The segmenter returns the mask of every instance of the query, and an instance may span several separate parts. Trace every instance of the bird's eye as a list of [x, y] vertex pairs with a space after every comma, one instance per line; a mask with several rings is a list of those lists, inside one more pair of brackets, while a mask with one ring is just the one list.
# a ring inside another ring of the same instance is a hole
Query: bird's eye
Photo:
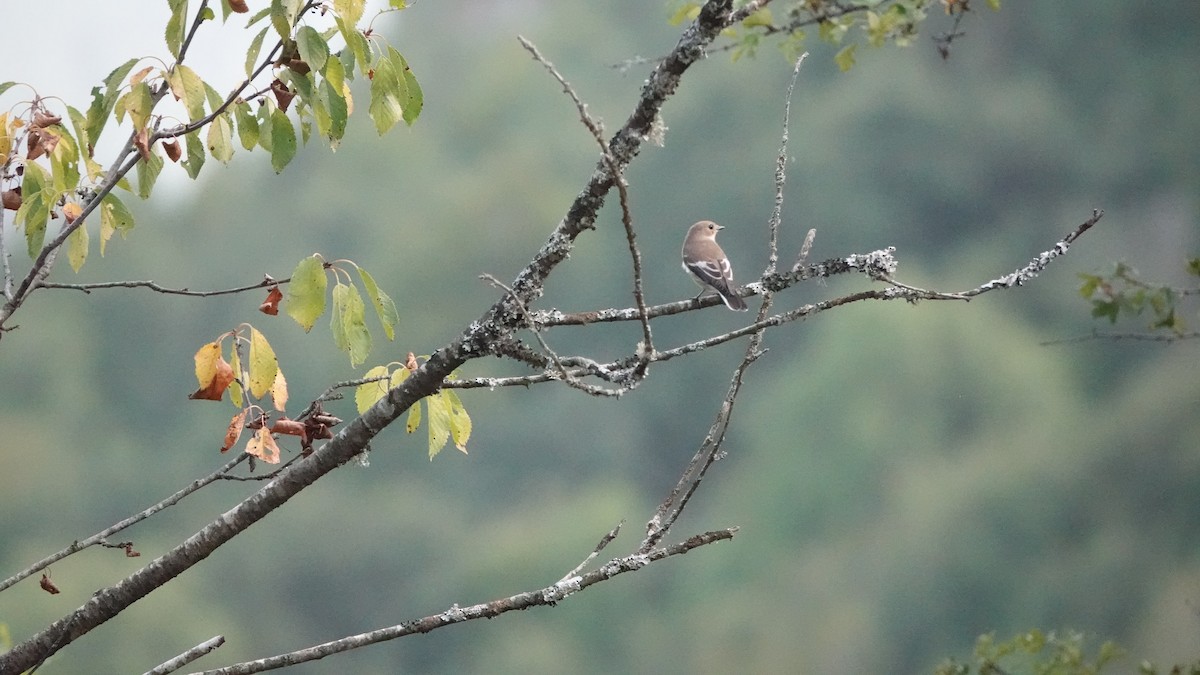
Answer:
[[709, 224], [711, 225], [708, 225], [708, 229], [711, 230], [715, 229], [715, 227], [713, 224]]

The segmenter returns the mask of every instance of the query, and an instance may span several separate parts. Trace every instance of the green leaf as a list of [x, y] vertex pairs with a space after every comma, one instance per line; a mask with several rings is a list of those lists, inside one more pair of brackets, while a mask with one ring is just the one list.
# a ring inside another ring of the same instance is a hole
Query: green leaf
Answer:
[[472, 431], [472, 422], [460, 398], [453, 389], [444, 389], [439, 393], [445, 400], [449, 414], [449, 425], [452, 439], [457, 449], [466, 454], [467, 450], [466, 446]]
[[324, 69], [330, 54], [329, 48], [325, 41], [317, 30], [309, 26], [303, 26], [297, 31], [296, 40], [301, 59], [314, 71], [320, 71]]
[[699, 15], [701, 7], [699, 3], [693, 2], [685, 2], [668, 19], [671, 26], [676, 26], [685, 21], [691, 21], [696, 19]]
[[246, 26], [248, 28], [270, 15], [272, 7], [268, 6], [252, 15], [248, 20]]
[[104, 197], [99, 208], [101, 223], [101, 231], [100, 252], [103, 257], [107, 242], [114, 232], [120, 232], [123, 239], [134, 226], [134, 220], [132, 214], [119, 198], [110, 193]]
[[742, 21], [742, 25], [747, 28], [762, 26], [763, 27], [771, 27], [774, 23], [772, 13], [768, 7], [762, 7], [749, 15]]
[[17, 84], [16, 82], [11, 81], [7, 81], [0, 84], [0, 96], [8, 90], [8, 89]]
[[370, 369], [363, 375], [363, 379], [369, 379], [379, 377], [384, 378], [375, 382], [369, 382], [359, 385], [355, 391], [355, 401], [357, 412], [361, 414], [371, 407], [387, 393], [389, 387], [388, 366], [377, 366]]
[[401, 71], [397, 70], [396, 65], [389, 55], [378, 59], [374, 71], [374, 76], [371, 80], [369, 114], [374, 122], [379, 135], [383, 135], [403, 117], [404, 112], [402, 103], [407, 97], [406, 85]]
[[61, 125], [54, 125], [43, 130], [57, 138], [57, 142], [50, 156], [52, 183], [55, 194], [63, 194], [74, 190], [80, 182], [80, 174], [78, 164], [78, 152], [77, 145], [67, 129]]
[[174, 96], [182, 101], [188, 113], [190, 121], [194, 121], [204, 117], [204, 111], [205, 93], [203, 80], [189, 67], [181, 64], [175, 64], [168, 74], [168, 83]]
[[230, 161], [234, 153], [231, 124], [228, 113], [217, 116], [211, 123], [208, 131], [207, 144], [208, 149], [212, 156], [219, 161], [226, 164]]
[[26, 162], [22, 183], [22, 203], [15, 216], [15, 222], [24, 226], [27, 243], [27, 248], [30, 258], [36, 258], [42, 248], [51, 206], [54, 200], [49, 178], [44, 168], [35, 162]]
[[[164, 161], [162, 157], [152, 150], [149, 159], [140, 161], [136, 164], [138, 185], [137, 190], [137, 195], [143, 199], [148, 199], [152, 191], [154, 185], [164, 165]], [[190, 144], [189, 142], [189, 156], [191, 155]]]
[[78, 228], [73, 231], [68, 237], [67, 241], [68, 251], [68, 260], [73, 270], [77, 273], [86, 261], [89, 245], [89, 237], [86, 225], [81, 224]]
[[225, 102], [225, 97], [218, 92], [210, 85], [206, 82], [202, 82], [205, 94], [210, 110], [215, 111], [221, 108]]
[[1188, 261], [1187, 266], [1187, 270], [1190, 275], [1195, 276], [1200, 276], [1200, 258], [1193, 258]]
[[91, 156], [90, 144], [87, 134], [87, 125], [86, 118], [82, 112], [72, 106], [67, 105], [67, 112], [82, 156], [85, 160]]
[[186, 14], [188, 4], [187, 0], [168, 0], [171, 14], [166, 27], [165, 37], [168, 49], [173, 56], [178, 59], [185, 33]]
[[257, 61], [263, 42], [264, 38], [269, 27], [263, 27], [255, 36], [252, 40], [245, 59], [245, 72], [248, 78], [252, 75], [257, 65]]
[[322, 261], [314, 255], [301, 260], [291, 275], [286, 301], [286, 311], [306, 332], [311, 330], [317, 319], [325, 312], [327, 279]]
[[250, 105], [243, 101], [234, 104], [234, 111], [239, 139], [244, 149], [252, 151], [257, 144], [259, 137], [259, 125]]
[[1119, 313], [1119, 303], [1115, 301], [1107, 301], [1097, 300], [1093, 302], [1093, 308], [1091, 314], [1092, 318], [1100, 318], [1107, 317], [1111, 323], [1115, 323]]
[[415, 122], [423, 108], [423, 93], [416, 79], [406, 61], [397, 51], [391, 49], [393, 62], [398, 60], [400, 69], [405, 85], [405, 97], [402, 103], [404, 121], [409, 127]]
[[272, 167], [279, 174], [293, 158], [296, 154], [297, 142], [294, 128], [285, 113], [277, 109], [271, 115], [271, 155]]
[[199, 131], [195, 131], [185, 135], [187, 157], [180, 163], [185, 169], [190, 178], [195, 179], [198, 175], [206, 160], [205, 153], [205, 146], [199, 135]]
[[333, 6], [335, 14], [343, 20], [347, 26], [356, 27], [362, 17], [364, 12], [365, 0], [334, 0]]
[[336, 58], [329, 58], [326, 62], [322, 74], [324, 78], [340, 96], [345, 82], [345, 72], [344, 65], [340, 59]]
[[94, 87], [91, 91], [93, 98], [86, 115], [85, 134], [80, 134], [81, 139], [86, 136], [87, 150], [89, 156], [115, 106], [123, 80], [137, 63], [138, 59], [130, 59], [112, 71], [105, 80], [105, 88], [102, 94], [100, 87]]
[[228, 388], [230, 395], [230, 400], [236, 408], [242, 408], [243, 398], [243, 388], [241, 383], [249, 378], [242, 371], [237, 340], [233, 340], [230, 349], [230, 356], [229, 363], [235, 378]]
[[272, 0], [270, 7], [271, 23], [280, 37], [285, 40], [291, 38], [291, 29], [295, 22], [302, 4], [302, 0]]
[[331, 325], [333, 331], [335, 346], [349, 354], [352, 367], [364, 362], [371, 348], [371, 337], [365, 325], [365, 305], [357, 288], [351, 285], [338, 283], [334, 286], [332, 294], [333, 302]]
[[425, 398], [426, 405], [428, 432], [428, 450], [430, 461], [440, 452], [450, 438], [450, 421], [451, 417], [448, 401], [438, 393]]
[[[339, 16], [335, 21], [347, 45], [349, 51], [357, 62], [362, 75], [366, 76], [370, 67], [370, 47], [368, 41], [361, 31], [357, 30], [356, 24], [344, 22]], [[346, 67], [347, 74], [352, 73], [353, 67]]]
[[[319, 100], [324, 106], [328, 116], [328, 129], [323, 131], [335, 148], [337, 143], [344, 135], [348, 118], [348, 109], [346, 101], [327, 79], [321, 82]], [[331, 63], [337, 61], [331, 59]]]
[[999, 11], [1001, 7], [1001, 0], [987, 0], [988, 7], [994, 11]]
[[248, 389], [254, 397], [260, 399], [268, 393], [274, 383], [278, 369], [278, 362], [275, 354], [265, 337], [256, 329], [251, 327], [250, 347], [248, 361], [249, 376]]
[[1084, 298], [1089, 300], [1103, 282], [1103, 278], [1098, 276], [1084, 273], [1080, 273], [1079, 276], [1083, 281], [1080, 287], [1080, 295]]
[[118, 99], [116, 107], [117, 121], [122, 122], [125, 114], [129, 114], [136, 130], [140, 130], [147, 127], [153, 106], [153, 100], [149, 86], [144, 80], [131, 87], [129, 91]]
[[388, 340], [394, 340], [394, 329], [399, 319], [396, 305], [388, 295], [380, 289], [371, 275], [364, 268], [356, 267], [363, 283], [364, 288], [373, 305]]
[[389, 0], [389, 5], [392, 9], [399, 10], [403, 10], [407, 8], [407, 4], [406, 0]]
[[272, 115], [276, 110], [274, 103], [269, 101], [264, 105], [260, 106], [257, 114], [259, 131], [258, 138], [259, 145], [269, 153], [272, 151]]
[[215, 19], [215, 12], [210, 8], [212, 7], [204, 6], [199, 14], [200, 21], [210, 21]]
[[835, 55], [834, 60], [842, 72], [846, 72], [854, 66], [856, 61], [855, 56], [856, 44], [851, 44], [844, 47]]

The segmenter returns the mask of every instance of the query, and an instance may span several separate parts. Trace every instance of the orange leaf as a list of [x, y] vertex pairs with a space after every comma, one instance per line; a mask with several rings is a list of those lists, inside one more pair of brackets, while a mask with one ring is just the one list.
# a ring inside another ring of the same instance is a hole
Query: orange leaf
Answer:
[[259, 307], [260, 312], [273, 316], [278, 314], [279, 310], [279, 304], [283, 297], [282, 293], [278, 286], [272, 286], [266, 299]]
[[270, 432], [265, 426], [256, 431], [255, 436], [249, 441], [246, 449], [246, 453], [259, 458], [268, 463], [272, 464], [276, 464], [280, 462], [280, 451], [273, 437]]
[[82, 212], [82, 208], [77, 203], [69, 202], [63, 206], [62, 211], [64, 217], [67, 223], [70, 224], [76, 220]]
[[234, 380], [233, 368], [221, 357], [219, 342], [214, 341], [203, 346], [195, 353], [195, 371], [199, 386], [198, 390], [188, 397], [194, 400], [221, 400], [225, 390]]
[[247, 412], [244, 408], [242, 411], [237, 414], [232, 418], [227, 430], [220, 452], [225, 453], [236, 444], [244, 427], [245, 419]]

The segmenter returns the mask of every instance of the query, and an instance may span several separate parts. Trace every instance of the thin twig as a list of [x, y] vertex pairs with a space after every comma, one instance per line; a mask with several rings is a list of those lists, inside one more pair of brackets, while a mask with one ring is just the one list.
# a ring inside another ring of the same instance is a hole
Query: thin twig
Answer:
[[46, 557], [14, 575], [0, 582], [0, 592], [54, 563], [89, 547], [106, 543], [108, 537], [150, 517], [154, 514], [178, 503], [191, 494], [216, 481], [248, 457], [242, 452], [238, 457], [233, 458], [214, 472], [197, 480], [163, 500], [138, 513], [131, 516], [83, 540], [74, 542], [66, 548]]
[[41, 282], [36, 286], [40, 288], [76, 290], [90, 294], [92, 290], [118, 288], [145, 288], [160, 293], [186, 296], [191, 297], [211, 297], [241, 293], [290, 283], [290, 278], [279, 280], [274, 280], [268, 276], [262, 281], [249, 285], [234, 288], [204, 291], [193, 291], [186, 288], [177, 289], [165, 287], [151, 280], [100, 282], [73, 284], [50, 282]]
[[560, 579], [558, 584], [563, 584], [568, 582], [575, 577], [611, 543], [619, 534], [620, 530], [624, 524], [623, 520], [619, 524], [603, 536], [591, 553], [578, 565]]
[[561, 74], [540, 52], [534, 44], [519, 34], [518, 39], [522, 45], [559, 83], [575, 105], [582, 122], [592, 135], [602, 153], [602, 157], [618, 191], [618, 195], [627, 242], [632, 262], [634, 295], [639, 320], [643, 333], [643, 342], [636, 351], [642, 358], [628, 389], [633, 389], [646, 377], [650, 356], [654, 351], [652, 333], [643, 288], [643, 280], [640, 250], [637, 245], [629, 201], [628, 186], [623, 173], [612, 154], [604, 137], [602, 125], [591, 117], [587, 110], [587, 106]]
[[1134, 341], [1157, 342], [1167, 344], [1200, 338], [1200, 332], [1176, 333], [1111, 333], [1094, 330], [1089, 334], [1040, 342], [1039, 346], [1054, 346], [1093, 341]]
[[209, 653], [222, 646], [225, 641], [224, 636], [218, 635], [159, 665], [144, 674], [145, 675], [167, 675]]
[[194, 675], [244, 675], [276, 669], [316, 660], [342, 652], [410, 635], [427, 633], [439, 628], [478, 619], [490, 619], [515, 610], [523, 610], [539, 606], [552, 606], [589, 587], [628, 572], [636, 571], [650, 564], [677, 555], [682, 555], [702, 546], [732, 539], [738, 528], [729, 528], [696, 535], [681, 542], [643, 554], [635, 554], [611, 560], [595, 570], [546, 587], [487, 602], [464, 607], [454, 605], [441, 613], [324, 643], [296, 651], [207, 671]]

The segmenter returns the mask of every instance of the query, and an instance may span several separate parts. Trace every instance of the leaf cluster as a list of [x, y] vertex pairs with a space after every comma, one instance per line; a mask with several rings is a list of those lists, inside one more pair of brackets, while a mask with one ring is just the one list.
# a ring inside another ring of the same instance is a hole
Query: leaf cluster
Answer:
[[1113, 325], [1122, 317], [1139, 317], [1148, 313], [1152, 319], [1146, 327], [1150, 330], [1178, 337], [1188, 332], [1188, 325], [1182, 316], [1182, 305], [1188, 297], [1200, 295], [1200, 258], [1192, 258], [1186, 262], [1186, 272], [1191, 278], [1198, 279], [1196, 287], [1180, 288], [1145, 280], [1135, 268], [1123, 262], [1116, 263], [1112, 272], [1107, 274], [1080, 273], [1081, 284], [1079, 290], [1081, 296], [1091, 303], [1093, 318], [1108, 320]]

